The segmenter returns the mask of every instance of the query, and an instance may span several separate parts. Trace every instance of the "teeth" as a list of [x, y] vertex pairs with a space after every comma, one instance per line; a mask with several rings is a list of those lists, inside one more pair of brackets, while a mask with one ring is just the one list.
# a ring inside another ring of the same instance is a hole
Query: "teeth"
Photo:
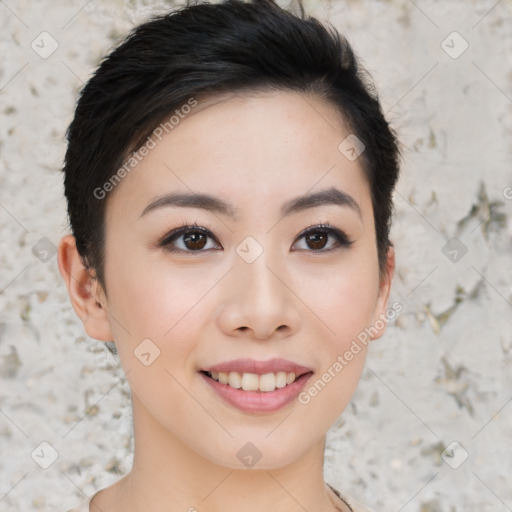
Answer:
[[248, 391], [257, 391], [259, 387], [259, 379], [257, 375], [255, 374], [248, 373], [244, 373], [242, 376], [241, 381], [241, 386], [243, 390]]
[[228, 376], [228, 384], [232, 387], [237, 389], [241, 387], [241, 375], [237, 372], [230, 372]]
[[261, 375], [250, 373], [228, 372], [211, 372], [210, 374], [213, 379], [223, 384], [226, 384], [237, 389], [241, 388], [246, 391], [258, 391], [266, 392], [273, 391], [277, 388], [281, 388], [292, 383], [296, 380], [296, 376], [294, 372], [287, 372], [281, 371], [276, 373], [269, 373]]

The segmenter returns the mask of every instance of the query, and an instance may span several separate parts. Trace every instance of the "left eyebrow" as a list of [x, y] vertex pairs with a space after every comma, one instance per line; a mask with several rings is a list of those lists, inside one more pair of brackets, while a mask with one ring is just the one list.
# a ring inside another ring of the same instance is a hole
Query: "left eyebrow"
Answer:
[[348, 207], [357, 213], [362, 222], [362, 214], [361, 209], [355, 199], [347, 193], [334, 187], [332, 187], [312, 194], [300, 196], [286, 202], [281, 209], [281, 213], [283, 217], [312, 208], [324, 205], [332, 204], [344, 207]]
[[[198, 208], [225, 216], [238, 221], [238, 209], [219, 198], [208, 194], [198, 193], [170, 193], [158, 198], [145, 207], [141, 215], [141, 217], [154, 210], [166, 207]], [[283, 204], [281, 208], [281, 215], [284, 217], [312, 208], [324, 205], [332, 204], [344, 207], [348, 207], [357, 213], [357, 214], [362, 221], [362, 214], [361, 209], [352, 196], [332, 186], [331, 188], [307, 195], [300, 196], [290, 200]]]

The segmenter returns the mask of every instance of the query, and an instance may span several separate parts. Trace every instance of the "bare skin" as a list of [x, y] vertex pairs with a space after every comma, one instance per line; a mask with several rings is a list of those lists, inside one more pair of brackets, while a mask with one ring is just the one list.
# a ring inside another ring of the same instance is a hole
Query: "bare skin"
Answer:
[[[199, 103], [108, 195], [106, 222], [106, 294], [81, 262], [72, 235], [63, 236], [59, 248], [59, 266], [75, 310], [89, 336], [104, 341], [114, 340], [132, 392], [135, 440], [133, 470], [114, 485], [95, 495], [90, 511], [117, 512], [239, 511], [258, 512], [272, 510], [329, 512], [348, 509], [324, 483], [323, 468], [326, 432], [348, 404], [365, 365], [366, 346], [307, 405], [295, 401], [272, 413], [249, 413], [226, 403], [207, 386], [199, 372], [207, 366], [242, 357], [265, 360], [280, 356], [313, 369], [312, 384], [348, 349], [355, 337], [386, 311], [395, 264], [393, 248], [389, 248], [386, 273], [379, 276], [371, 196], [359, 160], [349, 161], [337, 148], [349, 133], [335, 108], [319, 98], [287, 92], [230, 95], [209, 103]], [[197, 208], [168, 206], [141, 213], [153, 200], [171, 192], [199, 192], [213, 195], [237, 208], [238, 219]], [[282, 217], [280, 209], [288, 200], [333, 187], [351, 196], [360, 209], [326, 203]], [[174, 228], [195, 223], [211, 232], [200, 250], [182, 234], [164, 248], [158, 244]], [[324, 222], [342, 231], [353, 244], [340, 247], [331, 233], [323, 246], [301, 233]], [[161, 353], [149, 366], [143, 365], [133, 352], [145, 338], [151, 340]], [[235, 250], [248, 237], [253, 237], [263, 252], [249, 264]], [[262, 458], [250, 469], [236, 455], [249, 442], [256, 446]], [[372, 336], [379, 339], [385, 327]]]

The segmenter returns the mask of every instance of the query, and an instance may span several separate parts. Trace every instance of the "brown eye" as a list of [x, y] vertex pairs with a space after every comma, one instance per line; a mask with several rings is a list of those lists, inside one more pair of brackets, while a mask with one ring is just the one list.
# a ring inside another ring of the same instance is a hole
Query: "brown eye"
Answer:
[[327, 243], [329, 237], [328, 234], [321, 232], [312, 232], [314, 233], [305, 235], [306, 240], [312, 249], [317, 250], [324, 248]]
[[[322, 224], [311, 228], [299, 235], [299, 239], [304, 238], [307, 248], [312, 249], [308, 251], [313, 253], [318, 252], [319, 254], [332, 252], [338, 249], [350, 246], [354, 241], [349, 240], [344, 232], [327, 224]], [[334, 244], [329, 248], [325, 249], [328, 243], [329, 238], [334, 239]]]
[[[198, 252], [204, 252], [212, 247], [207, 247], [206, 250], [202, 250], [208, 245], [208, 239], [214, 240], [213, 236], [207, 229], [197, 226], [183, 226], [170, 232], [159, 244], [162, 247], [171, 252]], [[181, 244], [177, 244], [177, 242], [181, 242]], [[177, 247], [177, 245], [181, 245], [181, 247]]]
[[[199, 254], [210, 249], [222, 248], [210, 231], [205, 228], [195, 225], [187, 225], [176, 229], [167, 234], [158, 245], [166, 250], [170, 252], [195, 253]], [[298, 238], [306, 240], [306, 252], [316, 253], [320, 254], [333, 252], [341, 248], [349, 246], [354, 242], [348, 239], [344, 232], [327, 224], [323, 224], [313, 227], [302, 233]], [[213, 246], [207, 247], [209, 238], [213, 241]], [[328, 243], [329, 239], [333, 239], [334, 243], [329, 248]]]
[[192, 232], [185, 235], [183, 235], [183, 239], [184, 245], [188, 248], [192, 250], [196, 250], [204, 248], [206, 244], [206, 236], [202, 233]]

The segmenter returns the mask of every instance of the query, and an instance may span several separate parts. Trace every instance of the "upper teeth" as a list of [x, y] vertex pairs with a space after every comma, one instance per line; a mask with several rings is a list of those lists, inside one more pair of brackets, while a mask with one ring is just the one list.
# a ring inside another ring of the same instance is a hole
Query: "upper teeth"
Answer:
[[210, 372], [211, 377], [215, 380], [235, 388], [241, 388], [246, 391], [272, 391], [277, 388], [281, 388], [295, 381], [296, 377], [295, 372], [287, 372], [282, 371], [275, 373], [269, 373], [261, 375], [250, 373], [228, 372]]

